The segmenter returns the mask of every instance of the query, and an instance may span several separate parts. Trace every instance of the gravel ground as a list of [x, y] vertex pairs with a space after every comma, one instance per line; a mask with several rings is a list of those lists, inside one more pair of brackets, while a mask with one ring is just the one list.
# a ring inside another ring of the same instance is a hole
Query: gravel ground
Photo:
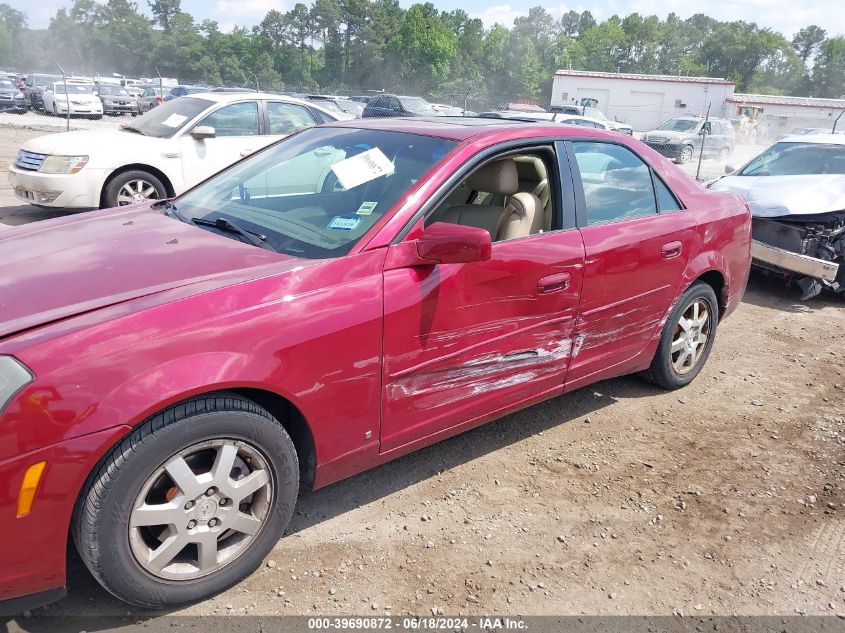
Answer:
[[[4, 112], [0, 113], [0, 128], [9, 127], [19, 129], [29, 129], [44, 132], [61, 132], [66, 131], [67, 119], [39, 113], [32, 111], [22, 114]], [[129, 121], [133, 117], [124, 115], [116, 117], [106, 116], [99, 120], [80, 118], [71, 118], [70, 123], [71, 130], [91, 129], [115, 129], [123, 122]]]
[[[607, 381], [528, 409], [303, 497], [288, 532], [258, 571], [222, 595], [176, 612], [182, 614], [525, 614], [845, 614], [845, 335], [845, 303], [826, 295], [802, 304], [796, 291], [773, 279], [754, 274], [741, 308], [719, 328], [713, 354], [697, 381], [682, 391], [665, 393], [631, 377]], [[102, 591], [74, 555], [69, 568], [70, 596], [42, 613], [61, 615], [141, 615]], [[16, 206], [7, 189], [0, 189], [0, 223], [15, 224], [54, 215]], [[5, 159], [30, 131], [0, 129], [0, 159]]]

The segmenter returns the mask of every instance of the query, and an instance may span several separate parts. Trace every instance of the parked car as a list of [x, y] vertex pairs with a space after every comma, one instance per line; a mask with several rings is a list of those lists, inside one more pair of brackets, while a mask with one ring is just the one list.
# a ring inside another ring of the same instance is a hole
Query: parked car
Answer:
[[93, 93], [100, 98], [103, 108], [103, 113], [108, 115], [119, 116], [123, 114], [130, 114], [136, 117], [140, 112], [140, 107], [137, 99], [129, 94], [126, 88], [117, 85], [101, 84], [94, 88]]
[[681, 164], [687, 163], [697, 157], [703, 145], [703, 157], [717, 159], [722, 162], [727, 161], [735, 149], [736, 141], [734, 128], [728, 120], [717, 118], [706, 119], [703, 117], [683, 116], [672, 118], [655, 130], [648, 132], [643, 139], [646, 144], [665, 156]]
[[756, 266], [784, 274], [801, 288], [804, 300], [819, 294], [825, 287], [845, 298], [845, 136], [826, 133], [817, 135], [796, 135], [777, 142], [740, 169], [726, 168], [729, 174], [710, 184], [710, 189], [739, 193], [748, 201], [753, 217], [753, 233], [752, 254]]
[[521, 121], [542, 121], [555, 122], [568, 125], [573, 125], [611, 131], [617, 131], [609, 122], [590, 118], [557, 112], [534, 112], [512, 111], [491, 111], [481, 113], [477, 116], [484, 118], [497, 118]]
[[173, 200], [49, 220], [0, 231], [0, 377], [0, 482], [0, 596], [28, 608], [63, 595], [68, 535], [95, 578], [116, 597], [144, 608], [169, 608], [213, 596], [252, 573], [277, 544], [293, 514], [299, 490], [321, 487], [521, 408], [610, 377], [642, 371], [661, 388], [681, 389], [699, 374], [714, 344], [718, 324], [739, 305], [749, 273], [750, 215], [741, 196], [707, 191], [637, 140], [586, 128], [459, 119], [361, 120], [310, 128], [240, 162]]
[[178, 85], [170, 89], [172, 90], [165, 96], [165, 101], [169, 101], [176, 98], [188, 95], [210, 92], [211, 88], [199, 86], [183, 85]]
[[0, 81], [0, 111], [7, 111], [16, 112], [20, 114], [25, 114], [28, 110], [28, 103], [23, 93], [18, 89], [13, 81], [9, 79], [3, 78]]
[[364, 110], [364, 104], [344, 97], [324, 95], [307, 95], [306, 99], [316, 102], [337, 114], [339, 119], [344, 119], [361, 118]]
[[92, 208], [117, 206], [176, 195], [243, 157], [289, 134], [318, 123], [335, 120], [334, 115], [318, 105], [276, 95], [259, 94], [205, 93], [199, 96], [182, 97], [162, 104], [117, 130], [106, 129], [75, 131], [38, 137], [25, 142], [9, 171], [9, 180], [18, 198], [36, 205], [71, 208]]
[[23, 92], [29, 103], [30, 108], [37, 110], [44, 110], [43, 99], [43, 93], [45, 89], [53, 85], [53, 83], [62, 79], [60, 76], [44, 74], [29, 74], [24, 79], [24, 83]]
[[75, 116], [82, 116], [100, 120], [103, 116], [103, 104], [98, 96], [93, 94], [94, 84], [58, 81], [46, 88], [42, 94], [43, 106], [46, 113], [58, 116], [66, 115]]
[[216, 87], [211, 90], [213, 92], [225, 92], [242, 93], [246, 92], [251, 93], [257, 92], [255, 89], [238, 87]]
[[146, 112], [164, 102], [164, 97], [161, 88], [154, 86], [148, 86], [138, 99], [139, 110], [142, 113]]
[[388, 94], [379, 94], [370, 99], [366, 105], [362, 115], [364, 118], [375, 117], [441, 116], [441, 113], [432, 108], [431, 104], [422, 97], [400, 96]]
[[550, 107], [550, 112], [558, 114], [565, 114], [585, 117], [594, 121], [600, 121], [604, 123], [603, 129], [611, 129], [633, 137], [633, 128], [627, 124], [612, 120], [605, 115], [602, 111], [595, 107], [572, 104], [565, 104]]

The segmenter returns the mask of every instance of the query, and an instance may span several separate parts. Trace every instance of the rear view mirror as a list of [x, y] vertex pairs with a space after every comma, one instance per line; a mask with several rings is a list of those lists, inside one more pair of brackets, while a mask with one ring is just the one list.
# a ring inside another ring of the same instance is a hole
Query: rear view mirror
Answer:
[[201, 140], [209, 138], [214, 138], [216, 135], [216, 129], [210, 126], [201, 125], [194, 128], [191, 132], [192, 137], [197, 140]]

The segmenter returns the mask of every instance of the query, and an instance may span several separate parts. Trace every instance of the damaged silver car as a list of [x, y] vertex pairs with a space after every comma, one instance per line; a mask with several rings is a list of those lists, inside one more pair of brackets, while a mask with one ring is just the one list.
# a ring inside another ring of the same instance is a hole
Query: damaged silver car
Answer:
[[845, 134], [819, 134], [788, 137], [776, 143], [739, 170], [727, 169], [729, 174], [707, 185], [712, 189], [739, 193], [747, 200], [753, 216], [752, 247], [753, 264], [761, 268], [784, 274], [799, 286], [805, 300], [815, 296], [827, 288], [845, 298]]

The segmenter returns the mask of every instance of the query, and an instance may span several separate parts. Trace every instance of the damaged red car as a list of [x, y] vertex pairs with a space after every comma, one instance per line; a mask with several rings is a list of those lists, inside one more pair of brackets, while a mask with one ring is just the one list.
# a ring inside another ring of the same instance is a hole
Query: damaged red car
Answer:
[[629, 137], [581, 127], [468, 118], [367, 119], [308, 129], [245, 159], [177, 198], [39, 222], [0, 232], [0, 607], [8, 613], [60, 598], [66, 587], [66, 548], [70, 540], [95, 578], [114, 596], [142, 607], [169, 607], [203, 599], [234, 585], [255, 569], [283, 535], [301, 489], [316, 489], [526, 406], [606, 378], [639, 372], [667, 390], [685, 386], [700, 372], [714, 343], [718, 324], [736, 308], [746, 285], [750, 260], [750, 214], [737, 195], [707, 191], [645, 145]]

